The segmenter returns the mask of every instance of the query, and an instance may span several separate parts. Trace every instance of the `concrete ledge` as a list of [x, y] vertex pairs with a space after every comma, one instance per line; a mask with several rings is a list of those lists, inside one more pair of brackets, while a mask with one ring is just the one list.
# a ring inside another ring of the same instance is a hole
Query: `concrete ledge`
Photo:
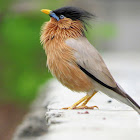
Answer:
[[[136, 140], [140, 140], [140, 117], [137, 113], [127, 106], [107, 97], [106, 95], [98, 93], [93, 98], [88, 105], [96, 105], [101, 109], [89, 110], [61, 110], [60, 108], [69, 106], [84, 96], [85, 94], [82, 93], [78, 94], [73, 92], [62, 86], [59, 82], [55, 80], [50, 80], [49, 84], [42, 86], [39, 96], [36, 101], [32, 105], [30, 113], [26, 116], [22, 124], [18, 127], [16, 132], [12, 140], [52, 140], [61, 139], [61, 140], [65, 139], [69, 140], [73, 139], [74, 140], [78, 139], [83, 140], [87, 139], [90, 140], [96, 139], [97, 140], [132, 140], [132, 139]], [[138, 103], [140, 103], [140, 97], [139, 95], [140, 89], [139, 85], [140, 81], [137, 77], [138, 77], [140, 69], [140, 63], [137, 59], [137, 55], [133, 56], [134, 60], [127, 55], [126, 62], [121, 61], [123, 55], [119, 54], [118, 62], [114, 60], [118, 54], [114, 54], [113, 56], [107, 54], [103, 56], [108, 60], [110, 69], [113, 73], [114, 77], [116, 77], [118, 82], [122, 85]], [[129, 69], [126, 68], [129, 67]]]

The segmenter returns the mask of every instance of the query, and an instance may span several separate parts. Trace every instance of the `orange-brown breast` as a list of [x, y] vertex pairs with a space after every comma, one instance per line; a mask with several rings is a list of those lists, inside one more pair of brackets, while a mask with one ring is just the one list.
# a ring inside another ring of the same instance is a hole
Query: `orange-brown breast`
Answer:
[[87, 92], [91, 90], [92, 90], [93, 86], [91, 81], [89, 77], [82, 72], [77, 65], [73, 53], [74, 55], [75, 50], [65, 44], [65, 40], [69, 38], [76, 38], [82, 36], [82, 25], [81, 23], [77, 21], [73, 22], [73, 21], [69, 19], [65, 19], [65, 21], [62, 20], [62, 21], [58, 23], [53, 19], [51, 19], [51, 21], [47, 23], [43, 26], [41, 38], [41, 41], [44, 47], [47, 57], [47, 63], [48, 67], [53, 75], [64, 85], [70, 89], [75, 91], [82, 92]]

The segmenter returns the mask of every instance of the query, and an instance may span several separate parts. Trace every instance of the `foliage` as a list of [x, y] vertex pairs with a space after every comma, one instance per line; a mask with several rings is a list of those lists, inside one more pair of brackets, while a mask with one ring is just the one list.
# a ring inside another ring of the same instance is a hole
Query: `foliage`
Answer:
[[[46, 14], [41, 13], [39, 8], [34, 11], [26, 11], [20, 12], [9, 9], [18, 2], [14, 0], [9, 0], [0, 2], [1, 6], [0, 21], [1, 19], [0, 26], [0, 86], [0, 102], [14, 101], [23, 104], [27, 104], [35, 98], [39, 86], [51, 78], [51, 74], [48, 71], [46, 67], [46, 56], [44, 51], [40, 43], [40, 28], [44, 22], [49, 20], [49, 16], [45, 15]], [[49, 0], [47, 2], [42, 0], [41, 6], [45, 5], [46, 2], [49, 8], [55, 8], [54, 4], [60, 7], [61, 1], [53, 1]], [[64, 0], [60, 0], [64, 3]], [[46, 6], [41, 8], [47, 8]], [[34, 7], [34, 2], [33, 5]]]

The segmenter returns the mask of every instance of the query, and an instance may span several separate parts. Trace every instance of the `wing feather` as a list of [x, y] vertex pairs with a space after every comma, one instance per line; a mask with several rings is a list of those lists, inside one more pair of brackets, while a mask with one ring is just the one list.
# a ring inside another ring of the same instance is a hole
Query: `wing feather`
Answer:
[[70, 47], [72, 47], [75, 51], [74, 56], [75, 54], [76, 62], [76, 63], [87, 71], [99, 80], [105, 84], [111, 87], [116, 87], [116, 83], [112, 76], [111, 75], [107, 67], [102, 58], [99, 54], [97, 50], [93, 47], [85, 37], [81, 37], [76, 39], [71, 38], [66, 40], [66, 44]]

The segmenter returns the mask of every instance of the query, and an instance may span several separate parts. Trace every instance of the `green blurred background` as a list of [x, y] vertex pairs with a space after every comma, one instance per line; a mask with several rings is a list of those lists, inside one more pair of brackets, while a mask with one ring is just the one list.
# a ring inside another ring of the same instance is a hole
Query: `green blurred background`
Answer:
[[[139, 39], [137, 39], [139, 35], [138, 29], [139, 25], [139, 12], [140, 3], [134, 2], [130, 2], [129, 0], [123, 1], [99, 0], [98, 2], [94, 0], [40, 0], [0, 0], [0, 139], [5, 140], [10, 140], [13, 133], [16, 127], [21, 121], [24, 115], [28, 112], [29, 106], [35, 98], [41, 85], [45, 84], [52, 77], [47, 68], [46, 67], [46, 56], [43, 48], [40, 43], [40, 29], [43, 23], [49, 20], [49, 16], [46, 15], [40, 12], [41, 9], [47, 8], [52, 10], [63, 6], [68, 5], [77, 6], [85, 9], [92, 13], [95, 12], [98, 18], [93, 21], [93, 30], [88, 30], [87, 36], [91, 43], [97, 46], [101, 53], [105, 51], [117, 50], [119, 51], [124, 49], [124, 51], [133, 50], [137, 50], [139, 48]], [[133, 45], [136, 41], [138, 45]], [[130, 34], [131, 31], [134, 35]]]
[[[39, 40], [40, 36], [40, 27], [44, 22], [49, 20], [49, 16], [45, 15], [40, 12], [40, 9], [44, 7], [55, 8], [60, 5], [60, 1], [54, 1], [48, 0], [47, 3], [44, 1], [35, 1], [35, 3], [32, 1], [25, 3], [19, 1], [13, 0], [9, 0], [5, 1], [1, 1], [0, 6], [1, 7], [0, 14], [0, 71], [1, 84], [0, 93], [1, 93], [0, 100], [0, 104], [11, 101], [17, 103], [21, 105], [28, 105], [35, 97], [39, 86], [52, 77], [46, 68], [46, 57]], [[38, 3], [40, 6], [36, 7]], [[56, 3], [55, 5], [52, 3]]]

